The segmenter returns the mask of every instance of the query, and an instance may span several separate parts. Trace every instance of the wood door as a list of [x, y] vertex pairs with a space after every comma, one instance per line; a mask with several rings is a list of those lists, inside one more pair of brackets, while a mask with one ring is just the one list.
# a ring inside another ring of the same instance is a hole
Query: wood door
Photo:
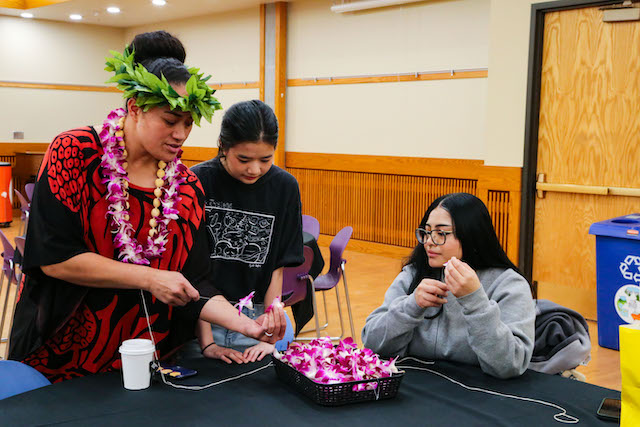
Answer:
[[[640, 22], [602, 23], [602, 12], [597, 7], [547, 13], [545, 19], [540, 108], [537, 172], [545, 174], [545, 181], [551, 183], [640, 188]], [[589, 227], [593, 222], [640, 211], [640, 198], [621, 196], [544, 192], [544, 198], [536, 198], [532, 279], [538, 283], [538, 297], [551, 300], [577, 311], [589, 319], [596, 319], [596, 268], [595, 237], [588, 234]]]

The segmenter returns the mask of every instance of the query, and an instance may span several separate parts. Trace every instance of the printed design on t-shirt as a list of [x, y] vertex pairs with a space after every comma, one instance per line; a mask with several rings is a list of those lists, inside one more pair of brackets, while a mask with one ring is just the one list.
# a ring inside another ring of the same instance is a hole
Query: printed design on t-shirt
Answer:
[[207, 228], [213, 240], [213, 247], [210, 257], [216, 259], [234, 260], [253, 265], [261, 265], [265, 263], [268, 254], [276, 216], [221, 207], [207, 201], [206, 210], [208, 221]]

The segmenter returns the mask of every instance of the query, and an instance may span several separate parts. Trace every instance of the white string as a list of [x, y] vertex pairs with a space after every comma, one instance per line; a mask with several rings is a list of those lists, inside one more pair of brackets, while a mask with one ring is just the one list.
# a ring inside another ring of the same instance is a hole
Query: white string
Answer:
[[[439, 372], [426, 368], [395, 365], [400, 369], [410, 369], [426, 371], [438, 375], [459, 386], [470, 391], [482, 392], [493, 395], [530, 402], [551, 407], [562, 411], [552, 416], [556, 421], [568, 424], [574, 424], [579, 422], [579, 419], [567, 414], [567, 410], [556, 404], [536, 399], [501, 393], [494, 391], [466, 385]], [[274, 365], [272, 361], [267, 364], [254, 370], [232, 377], [221, 380], [205, 385], [196, 386], [182, 385], [177, 384], [167, 381], [162, 370], [159, 371], [164, 384], [169, 385], [175, 388], [195, 391], [199, 391], [228, 382], [236, 380], [256, 373]], [[148, 311], [143, 291], [140, 290], [141, 297], [151, 340], [154, 346], [154, 353], [155, 361], [158, 362], [157, 352], [155, 349], [155, 342], [150, 323]], [[431, 365], [436, 362], [430, 361], [423, 361], [410, 356], [399, 359], [398, 363], [402, 363], [410, 360], [426, 365]], [[379, 391], [377, 386], [374, 392], [377, 401], [379, 397]]]
[[[188, 390], [199, 391], [244, 377], [255, 373], [274, 365], [270, 361], [268, 364], [249, 372], [243, 373], [234, 377], [221, 380], [206, 385], [194, 386], [175, 384], [167, 380], [161, 369], [159, 371], [162, 380], [164, 384], [169, 385], [175, 388]], [[142, 289], [140, 292], [144, 310], [148, 328], [152, 343], [154, 346], [154, 361], [159, 365], [159, 361], [155, 347], [155, 342], [153, 332], [150, 324], [150, 320], [145, 298]]]
[[163, 382], [175, 388], [195, 391], [199, 391], [228, 382], [236, 380], [246, 376], [249, 376], [269, 367], [273, 366], [273, 362], [269, 362], [269, 363], [263, 366], [252, 371], [246, 372], [241, 374], [234, 377], [228, 378], [211, 383], [210, 384], [197, 386], [181, 385], [170, 382], [166, 380], [164, 375], [161, 372]]
[[380, 394], [380, 383], [379, 379], [376, 383], [376, 386], [374, 390], [374, 394], [376, 398], [376, 401], [379, 400]]
[[154, 337], [150, 323], [149, 315], [147, 307], [145, 298], [144, 297], [144, 293], [142, 289], [140, 289], [141, 300], [142, 300], [144, 310], [150, 336], [152, 343], [154, 347], [154, 361], [158, 362], [158, 359], [155, 340], [154, 341]]
[[[568, 414], [566, 409], [554, 403], [536, 399], [507, 394], [502, 393], [477, 387], [468, 386], [460, 382], [441, 373], [431, 369], [411, 366], [403, 366], [395, 365], [400, 369], [412, 369], [426, 371], [438, 375], [459, 386], [470, 391], [475, 391], [508, 398], [530, 402], [551, 407], [562, 411], [556, 414], [552, 417], [558, 422], [569, 424], [575, 424], [579, 422], [579, 419]], [[411, 357], [406, 357], [398, 361], [400, 363], [409, 360], [424, 364], [434, 364], [434, 361], [427, 362]]]

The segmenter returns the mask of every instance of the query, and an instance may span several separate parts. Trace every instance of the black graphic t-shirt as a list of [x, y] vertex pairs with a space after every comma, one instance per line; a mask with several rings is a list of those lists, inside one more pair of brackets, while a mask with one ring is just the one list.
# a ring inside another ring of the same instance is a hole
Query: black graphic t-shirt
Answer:
[[254, 184], [245, 184], [230, 176], [221, 163], [218, 157], [192, 167], [204, 187], [207, 229], [209, 233], [211, 250], [210, 258], [214, 283], [227, 299], [234, 302], [255, 290], [254, 302], [263, 303], [273, 271], [279, 268], [298, 265], [304, 261], [303, 254], [300, 195], [297, 181], [293, 176], [275, 165]]

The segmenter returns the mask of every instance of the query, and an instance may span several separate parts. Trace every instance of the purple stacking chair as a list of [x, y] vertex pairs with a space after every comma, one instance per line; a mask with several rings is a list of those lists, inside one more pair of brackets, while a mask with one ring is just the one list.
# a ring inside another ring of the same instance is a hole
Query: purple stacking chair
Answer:
[[[7, 317], [12, 318], [12, 312], [9, 316], [9, 305], [11, 285], [18, 283], [16, 279], [14, 258], [15, 252], [14, 248], [3, 232], [0, 230], [0, 241], [3, 247], [3, 258], [2, 271], [0, 275], [0, 297], [4, 298], [4, 301], [0, 305], [0, 332], [4, 331], [4, 327]], [[5, 350], [1, 358], [7, 359], [5, 358], [8, 353], [8, 336], [6, 337], [0, 337], [0, 342], [5, 343]], [[6, 277], [6, 286], [4, 286]], [[11, 328], [9, 326], [9, 334]]]
[[[302, 227], [303, 231], [308, 233], [312, 235], [316, 241], [318, 241], [320, 232], [320, 226], [319, 222], [315, 217], [308, 215], [302, 214]], [[324, 331], [328, 326], [327, 311], [327, 304], [325, 294], [323, 292], [323, 296], [325, 319], [324, 325], [319, 329]], [[313, 329], [308, 329], [300, 332], [300, 333], [304, 333], [313, 331]]]
[[[325, 292], [331, 289], [335, 289], [336, 294], [338, 311], [341, 328], [341, 335], [337, 337], [329, 337], [333, 340], [341, 340], [344, 336], [344, 325], [338, 288], [337, 286], [341, 278], [343, 283], [351, 332], [351, 336], [355, 339], [355, 330], [353, 322], [351, 306], [349, 296], [345, 270], [346, 259], [343, 258], [343, 253], [350, 239], [353, 232], [353, 227], [347, 226], [340, 230], [332, 240], [330, 244], [330, 255], [331, 253], [330, 266], [328, 272], [316, 278], [313, 284], [315, 291], [320, 291]], [[314, 297], [314, 310], [317, 320], [318, 312]], [[310, 340], [313, 338], [298, 338], [298, 340]]]
[[18, 233], [20, 235], [26, 235], [26, 223], [28, 220], [30, 209], [30, 204], [24, 196], [16, 189], [14, 189], [15, 193], [18, 198], [20, 202], [21, 218], [22, 223], [21, 224]]
[[286, 306], [290, 306], [305, 299], [307, 292], [306, 280], [313, 280], [309, 274], [309, 270], [313, 262], [313, 252], [310, 247], [304, 246], [303, 250], [304, 258], [304, 262], [298, 266], [294, 267], [287, 267], [283, 269], [282, 301]]
[[30, 204], [31, 200], [32, 201], [34, 189], [35, 187], [35, 183], [28, 183], [26, 184], [25, 185], [25, 193]]
[[[307, 246], [303, 247], [305, 261], [301, 265], [294, 267], [283, 268], [283, 282], [282, 295], [284, 306], [290, 306], [307, 298], [307, 281], [309, 281], [313, 288], [313, 278], [309, 275], [309, 271], [313, 262], [314, 258], [313, 250]], [[319, 319], [315, 316], [316, 327], [315, 329], [317, 337], [320, 337]], [[314, 312], [317, 312], [315, 296], [315, 291], [312, 295], [313, 301]]]
[[320, 227], [319, 222], [316, 218], [309, 215], [304, 215], [303, 213], [302, 218], [302, 230], [312, 235], [317, 242], [320, 232]]
[[[23, 273], [22, 272], [22, 262], [15, 262], [12, 260], [14, 267], [18, 264], [19, 270], [16, 276], [15, 272], [15, 268], [13, 277], [16, 288], [13, 299], [13, 303], [8, 307], [12, 308], [10, 317], [9, 318], [9, 325], [8, 329], [10, 337], [13, 324], [14, 316], [13, 316], [18, 298], [18, 294], [20, 289], [20, 284], [22, 280]], [[15, 245], [15, 252], [19, 253], [20, 257], [19, 259], [23, 259], [26, 239], [24, 236], [19, 236], [15, 238], [16, 247]], [[4, 324], [4, 320], [6, 317], [7, 311], [6, 307], [8, 302], [5, 299], [5, 308], [2, 323], [2, 327]], [[8, 343], [6, 344], [4, 359], [7, 359], [9, 348]], [[2, 244], [11, 246], [8, 241]], [[7, 290], [6, 299], [9, 300], [8, 296], [9, 292]]]

